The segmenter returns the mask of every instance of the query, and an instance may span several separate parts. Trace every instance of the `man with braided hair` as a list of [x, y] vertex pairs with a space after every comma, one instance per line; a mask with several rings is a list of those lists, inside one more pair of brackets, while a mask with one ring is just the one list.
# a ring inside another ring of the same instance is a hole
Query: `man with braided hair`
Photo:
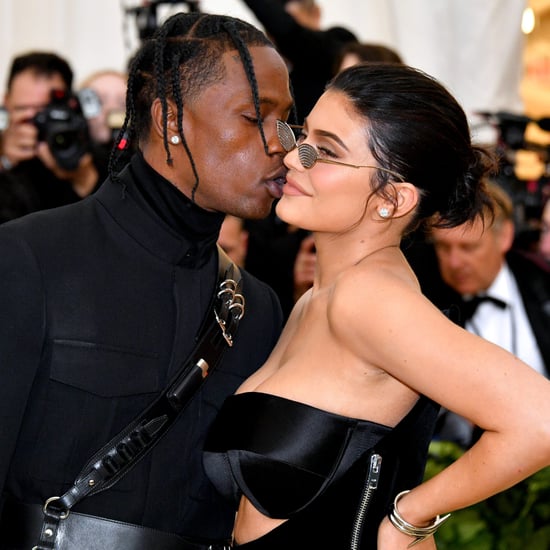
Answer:
[[[242, 271], [246, 310], [234, 342], [162, 440], [113, 487], [80, 500], [73, 507], [59, 505], [82, 493], [70, 488], [88, 460], [160, 395], [193, 349], [202, 320], [209, 319], [218, 270], [217, 236], [225, 214], [248, 218], [267, 216], [273, 201], [281, 196], [286, 170], [282, 163], [283, 150], [276, 135], [276, 120], [287, 120], [293, 105], [285, 63], [264, 34], [249, 24], [226, 16], [180, 13], [167, 20], [133, 57], [128, 78], [127, 117], [121, 132], [137, 150], [128, 164], [119, 171], [120, 139], [111, 160], [110, 175], [97, 193], [76, 204], [23, 217], [0, 227], [0, 378], [0, 476], [2, 516], [1, 548], [148, 549], [223, 549], [230, 539], [234, 515], [204, 475], [201, 460], [202, 441], [224, 398], [265, 361], [280, 332], [282, 316], [275, 294], [264, 284]], [[96, 479], [83, 480], [92, 488]]]

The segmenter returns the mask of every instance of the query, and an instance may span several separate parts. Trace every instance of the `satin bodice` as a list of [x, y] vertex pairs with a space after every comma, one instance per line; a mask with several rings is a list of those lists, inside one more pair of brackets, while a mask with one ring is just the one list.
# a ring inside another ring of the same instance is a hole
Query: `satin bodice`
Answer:
[[[381, 456], [382, 464], [377, 494], [370, 504], [367, 529], [361, 524], [361, 540], [371, 540], [360, 548], [375, 548], [375, 530], [396, 492], [413, 487], [421, 481], [428, 447], [439, 406], [422, 396], [407, 415], [393, 428], [369, 421], [349, 418], [281, 397], [252, 392], [229, 397], [225, 402], [208, 436], [203, 453], [203, 461], [207, 474], [218, 491], [233, 501], [236, 510], [240, 497], [244, 494], [260, 512], [269, 517], [289, 520], [259, 539], [243, 546], [247, 548], [298, 548], [300, 544], [331, 544], [344, 548], [357, 522], [356, 514], [369, 470], [369, 463], [374, 453]], [[330, 528], [330, 534], [321, 529], [324, 520]]]

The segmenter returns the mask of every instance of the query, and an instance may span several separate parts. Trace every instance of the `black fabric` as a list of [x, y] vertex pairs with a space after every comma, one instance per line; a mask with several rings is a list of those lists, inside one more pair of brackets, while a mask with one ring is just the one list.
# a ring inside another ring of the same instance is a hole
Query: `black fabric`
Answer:
[[394, 429], [373, 422], [347, 418], [280, 397], [258, 393], [244, 393], [228, 398], [215, 422], [206, 442], [203, 460], [208, 474], [218, 489], [237, 507], [241, 494], [245, 494], [260, 511], [268, 516], [289, 519], [256, 541], [238, 546], [243, 548], [260, 549], [349, 548], [353, 526], [372, 453], [377, 451], [382, 457], [380, 484], [368, 511], [360, 548], [371, 550], [376, 548], [376, 535], [378, 526], [394, 496], [401, 490], [412, 488], [422, 480], [427, 451], [439, 407], [423, 396]]
[[[68, 180], [62, 180], [56, 177], [37, 157], [22, 162], [9, 171], [0, 171], [0, 224], [36, 211], [48, 209], [74, 203], [82, 199], [76, 192]], [[96, 190], [107, 175], [107, 166], [108, 156], [98, 147], [91, 151], [95, 167], [98, 173], [97, 182], [92, 192]]]
[[69, 182], [57, 179], [52, 172], [45, 167], [39, 159], [35, 158], [21, 163], [9, 171], [0, 173], [0, 223], [19, 217], [32, 212], [72, 203], [81, 199], [73, 190]]
[[[194, 346], [194, 338], [211, 299], [217, 274], [215, 239], [223, 217], [181, 203], [193, 220], [188, 231], [182, 223], [165, 221], [135, 186], [138, 178], [144, 187], [158, 177], [137, 154], [116, 183], [108, 179], [93, 196], [68, 206], [27, 216], [0, 226], [0, 350], [2, 383], [0, 387], [0, 491], [22, 502], [43, 503], [49, 497], [65, 493], [85, 462], [154, 399]], [[224, 539], [230, 534], [233, 519], [231, 507], [219, 497], [202, 471], [201, 450], [205, 434], [227, 395], [264, 362], [280, 334], [282, 315], [273, 291], [243, 271], [243, 281], [247, 294], [246, 310], [234, 348], [228, 350], [220, 367], [207, 380], [167, 437], [114, 488], [81, 502], [74, 511], [141, 525], [205, 541]]]

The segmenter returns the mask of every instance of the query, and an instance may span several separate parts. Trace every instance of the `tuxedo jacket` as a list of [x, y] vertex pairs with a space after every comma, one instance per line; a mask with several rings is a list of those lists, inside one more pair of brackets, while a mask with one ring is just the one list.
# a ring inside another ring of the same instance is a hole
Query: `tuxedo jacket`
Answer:
[[546, 269], [519, 252], [510, 252], [507, 256], [506, 261], [517, 283], [528, 318], [544, 362], [547, 377], [550, 377], [550, 270]]
[[[107, 180], [93, 196], [73, 205], [36, 213], [0, 226], [0, 486], [2, 493], [26, 502], [43, 503], [48, 497], [64, 494], [89, 458], [153, 401], [192, 350], [199, 325], [209, 309], [217, 277], [216, 234], [201, 242], [173, 231], [155, 212], [136, 201], [132, 192], [135, 178], [148, 177], [143, 163], [135, 160], [123, 172], [119, 183]], [[222, 500], [203, 473], [201, 457], [202, 441], [225, 397], [234, 392], [241, 382], [264, 362], [281, 332], [282, 316], [275, 294], [264, 284], [243, 271], [246, 312], [240, 324], [234, 347], [227, 350], [220, 365], [206, 380], [180, 418], [154, 450], [112, 489], [83, 500], [74, 510], [207, 540], [229, 537], [235, 512]]]

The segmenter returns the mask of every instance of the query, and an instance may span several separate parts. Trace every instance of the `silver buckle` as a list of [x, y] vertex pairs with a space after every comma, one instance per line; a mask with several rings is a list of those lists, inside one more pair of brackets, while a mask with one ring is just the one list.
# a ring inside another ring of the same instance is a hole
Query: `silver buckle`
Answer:
[[[224, 304], [227, 308], [227, 312], [231, 315], [234, 320], [240, 321], [245, 313], [245, 300], [243, 295], [237, 292], [237, 282], [232, 279], [226, 279], [220, 284], [217, 296], [220, 300], [223, 300]], [[216, 309], [213, 310], [217, 321], [222, 331], [223, 336], [229, 346], [233, 347], [233, 335], [227, 331], [227, 320], [221, 318]]]
[[[58, 500], [60, 500], [60, 496], [55, 496], [47, 499], [43, 507], [43, 513], [46, 515], [54, 515], [50, 513], [52, 512], [48, 512], [48, 508], [49, 504]], [[61, 512], [59, 515], [59, 519], [64, 520], [62, 519], [66, 519], [69, 516], [70, 512], [69, 510], [64, 511], [66, 512]]]

